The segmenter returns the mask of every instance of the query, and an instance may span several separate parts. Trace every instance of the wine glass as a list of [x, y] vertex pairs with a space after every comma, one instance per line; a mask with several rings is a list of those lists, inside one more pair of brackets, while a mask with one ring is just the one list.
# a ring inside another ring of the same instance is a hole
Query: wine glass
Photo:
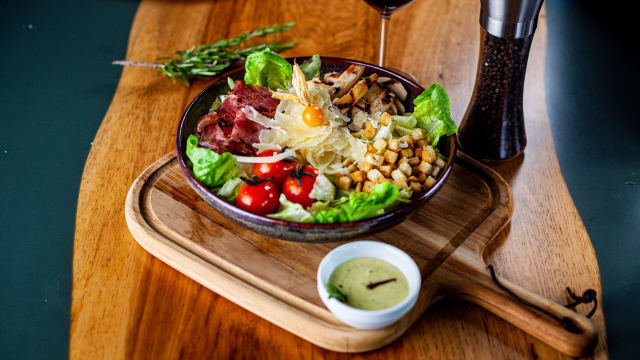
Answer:
[[380, 13], [382, 22], [381, 23], [381, 29], [378, 64], [381, 68], [386, 66], [388, 43], [389, 25], [392, 13], [413, 1], [414, 0], [364, 0], [366, 2]]

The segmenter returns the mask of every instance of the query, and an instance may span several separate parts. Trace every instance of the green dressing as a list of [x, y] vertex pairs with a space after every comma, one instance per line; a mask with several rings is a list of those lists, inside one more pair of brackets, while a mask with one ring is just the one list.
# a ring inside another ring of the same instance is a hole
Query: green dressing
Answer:
[[345, 262], [338, 266], [331, 274], [329, 282], [337, 287], [347, 298], [346, 304], [359, 309], [368, 310], [378, 310], [395, 306], [408, 297], [409, 287], [406, 277], [397, 267], [381, 259], [369, 257], [358, 257]]

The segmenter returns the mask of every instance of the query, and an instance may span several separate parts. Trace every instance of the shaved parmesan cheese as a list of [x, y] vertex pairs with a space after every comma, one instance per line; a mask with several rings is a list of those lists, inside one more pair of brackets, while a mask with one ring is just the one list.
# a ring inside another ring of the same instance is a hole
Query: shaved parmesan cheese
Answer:
[[349, 125], [349, 129], [355, 132], [356, 132], [360, 131], [363, 127], [368, 118], [365, 112], [359, 111], [361, 112], [358, 112], [353, 116], [351, 124]]
[[358, 162], [362, 161], [366, 152], [366, 143], [354, 137], [347, 127], [349, 119], [341, 113], [332, 103], [327, 89], [311, 88], [309, 92], [309, 98], [312, 104], [321, 107], [326, 118], [322, 125], [315, 127], [307, 126], [302, 119], [302, 112], [306, 109], [296, 101], [281, 98], [273, 120], [263, 116], [250, 106], [246, 106], [243, 110], [248, 119], [256, 122], [266, 127], [259, 134], [260, 143], [253, 145], [259, 150], [276, 144], [298, 152], [310, 165], [327, 174], [343, 174], [347, 172], [342, 165], [343, 158], [349, 157]]

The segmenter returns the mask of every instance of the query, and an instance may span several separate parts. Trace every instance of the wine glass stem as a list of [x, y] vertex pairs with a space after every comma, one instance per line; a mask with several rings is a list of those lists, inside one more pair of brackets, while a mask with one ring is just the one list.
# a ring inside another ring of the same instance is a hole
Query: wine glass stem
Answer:
[[391, 16], [390, 14], [381, 14], [381, 29], [380, 36], [379, 55], [379, 59], [378, 64], [381, 68], [386, 66], [387, 56], [388, 42], [389, 28]]

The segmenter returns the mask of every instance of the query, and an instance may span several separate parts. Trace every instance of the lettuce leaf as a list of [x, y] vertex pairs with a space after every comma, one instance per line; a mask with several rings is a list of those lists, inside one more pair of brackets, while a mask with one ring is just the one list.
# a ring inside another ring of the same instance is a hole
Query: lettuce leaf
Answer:
[[300, 67], [305, 76], [306, 80], [311, 80], [322, 75], [321, 68], [321, 60], [319, 55], [315, 54], [310, 58], [303, 62]]
[[243, 181], [240, 177], [236, 177], [224, 183], [217, 192], [217, 196], [218, 195], [222, 197], [231, 202], [235, 202], [237, 195], [239, 189], [243, 182]]
[[268, 217], [281, 220], [297, 222], [313, 222], [314, 219], [312, 215], [301, 206], [300, 204], [289, 201], [284, 194], [281, 194], [279, 200], [280, 204], [278, 212], [271, 214], [267, 215]]
[[457, 132], [457, 126], [450, 116], [450, 107], [449, 98], [446, 92], [439, 83], [434, 83], [414, 100], [415, 109], [412, 115], [417, 119], [417, 126], [421, 128], [427, 132], [432, 140], [431, 145], [436, 146], [440, 136], [451, 135]]
[[247, 58], [245, 64], [245, 74], [244, 79], [245, 83], [270, 88], [271, 90], [286, 89], [290, 87], [292, 76], [292, 66], [282, 57], [268, 48], [264, 50], [251, 53]]
[[329, 201], [334, 199], [335, 193], [335, 186], [327, 177], [322, 174], [317, 176], [312, 189], [309, 195], [310, 198], [322, 201]]
[[232, 154], [227, 152], [220, 154], [208, 149], [198, 147], [198, 138], [191, 134], [187, 140], [186, 151], [187, 156], [193, 164], [193, 172], [196, 179], [209, 188], [218, 188], [231, 179], [238, 177], [238, 170], [235, 164], [236, 162], [235, 158]]
[[348, 201], [337, 206], [318, 212], [314, 218], [315, 222], [320, 223], [332, 223], [356, 221], [384, 214], [386, 208], [393, 204], [398, 197], [399, 191], [397, 187], [390, 182], [386, 182], [375, 185], [369, 194], [362, 192], [350, 192]]
[[403, 203], [409, 203], [413, 194], [412, 190], [411, 189], [407, 187], [402, 190], [400, 190], [398, 196], [396, 200]]
[[417, 123], [416, 118], [410, 115], [408, 116], [395, 115], [393, 116], [395, 127], [394, 125], [394, 130], [401, 136], [407, 135], [411, 135], [411, 134], [416, 127]]
[[327, 202], [320, 201], [316, 201], [306, 210], [314, 217], [316, 216], [315, 215], [321, 211], [328, 209], [331, 205], [335, 203], [335, 199], [334, 201], [325, 201]]

